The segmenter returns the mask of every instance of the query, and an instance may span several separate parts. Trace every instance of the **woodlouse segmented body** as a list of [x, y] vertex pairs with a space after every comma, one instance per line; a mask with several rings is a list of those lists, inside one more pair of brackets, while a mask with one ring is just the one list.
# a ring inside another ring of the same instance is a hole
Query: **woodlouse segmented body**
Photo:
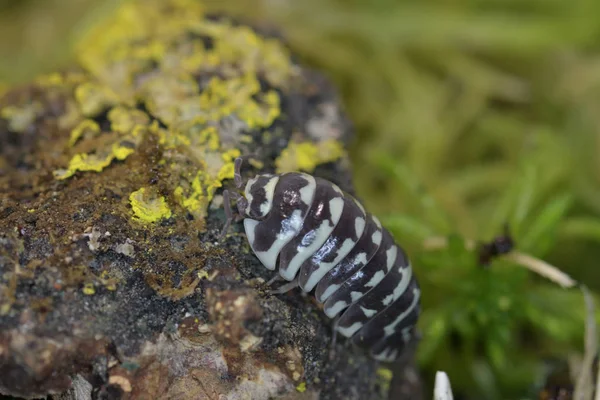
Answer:
[[[367, 213], [359, 202], [332, 182], [303, 173], [287, 173], [280, 175], [258, 175], [246, 183], [243, 197], [239, 196], [237, 205], [240, 215], [244, 217], [244, 227], [250, 246], [263, 265], [270, 270], [278, 269], [281, 277], [298, 285], [305, 292], [315, 291], [316, 300], [324, 304], [324, 311], [331, 319], [340, 316], [335, 325], [337, 331], [358, 345], [369, 349], [374, 358], [384, 361], [393, 361], [401, 354], [403, 349], [414, 336], [414, 328], [420, 312], [420, 290], [407, 257], [376, 217]], [[236, 163], [236, 182], [240, 189], [243, 185], [239, 171], [241, 158]]]

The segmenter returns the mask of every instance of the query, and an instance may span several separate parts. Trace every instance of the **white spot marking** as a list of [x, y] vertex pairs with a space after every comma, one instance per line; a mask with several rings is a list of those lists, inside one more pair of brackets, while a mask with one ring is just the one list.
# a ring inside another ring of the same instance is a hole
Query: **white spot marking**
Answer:
[[250, 206], [253, 200], [253, 197], [251, 193], [251, 189], [252, 185], [256, 182], [257, 178], [253, 178], [248, 180], [245, 187], [245, 197], [248, 201], [247, 205], [248, 204], [245, 211], [246, 215], [249, 215], [250, 210]]
[[368, 309], [364, 307], [360, 306], [361, 309], [365, 315], [365, 316], [369, 318], [377, 313], [377, 310]]
[[372, 236], [372, 240], [375, 245], [378, 246], [381, 244], [382, 239], [382, 235], [381, 231], [377, 230], [379, 231], [374, 232]]
[[385, 297], [382, 301], [383, 305], [387, 307], [392, 301], [394, 298], [394, 293], [391, 294]]
[[332, 185], [332, 189], [333, 187], [334, 191], [343, 196], [343, 192], [342, 191], [337, 185], [333, 184]]
[[[289, 218], [282, 221], [281, 229], [277, 234], [276, 239], [272, 245], [267, 251], [259, 252], [255, 251], [256, 255], [265, 267], [270, 270], [274, 270], [276, 266], [277, 258], [283, 246], [289, 242], [294, 236], [296, 236], [302, 225], [303, 221], [301, 210], [295, 210]], [[283, 276], [284, 274], [280, 273], [286, 280], [291, 281], [294, 277]]]
[[365, 287], [375, 287], [385, 276], [384, 270], [383, 272], [382, 270], [376, 272], [369, 281], [369, 282], [365, 284]]
[[279, 177], [275, 176], [266, 183], [264, 187], [265, 193], [265, 201], [261, 204], [260, 209], [261, 216], [266, 216], [270, 211], [272, 207], [272, 202], [276, 185], [278, 183]]
[[393, 334], [397, 325], [408, 315], [409, 315], [416, 306], [418, 302], [420, 295], [420, 290], [416, 288], [412, 290], [414, 295], [411, 305], [392, 322], [388, 325], [384, 327], [385, 337], [387, 337]]
[[338, 313], [347, 307], [348, 305], [346, 302], [342, 301], [337, 301], [333, 306], [329, 308], [325, 308], [324, 311], [327, 316], [331, 318], [335, 317]]
[[386, 257], [387, 261], [386, 266], [388, 271], [390, 271], [396, 260], [398, 250], [397, 246], [393, 245], [386, 251]]
[[[390, 302], [396, 300], [404, 293], [410, 282], [412, 275], [412, 269], [409, 265], [402, 273], [402, 277], [398, 285], [394, 290], [392, 294], [392, 298]], [[387, 306], [386, 301], [389, 296], [388, 296], [383, 300], [383, 304]]]
[[382, 225], [378, 218], [374, 216], [372, 217], [376, 225], [380, 230], [382, 229]]
[[316, 187], [316, 183], [315, 179], [311, 176], [307, 174], [301, 174], [304, 179], [309, 183], [299, 190], [301, 199], [306, 205], [311, 206], [314, 196]]
[[355, 220], [355, 233], [357, 238], [359, 238], [361, 237], [365, 227], [366, 221], [366, 220], [361, 217], [357, 217]]
[[320, 298], [319, 301], [322, 302], [326, 301], [332, 294], [340, 288], [340, 285], [338, 284], [335, 284], [328, 286]]
[[[288, 275], [295, 276], [301, 265], [319, 249], [323, 245], [339, 222], [343, 209], [344, 203], [342, 198], [337, 197], [329, 200], [329, 206], [331, 214], [332, 226], [328, 220], [323, 221], [319, 227], [310, 233], [313, 237], [308, 243], [302, 243], [297, 248], [297, 253], [288, 264], [286, 268]], [[314, 281], [313, 277], [327, 266], [321, 263], [317, 271], [314, 272], [309, 279], [312, 285], [307, 285], [302, 289], [307, 292], [311, 291], [318, 282], [325, 274], [329, 270], [326, 270]]]
[[244, 220], [244, 226], [247, 237], [247, 239], [249, 243], [252, 248], [254, 247], [255, 235], [255, 231], [256, 225], [260, 222], [255, 220], [248, 218]]
[[366, 265], [367, 261], [367, 253], [363, 252], [364, 253], [359, 253], [355, 258], [353, 262], [354, 265], [358, 265], [361, 264]]
[[351, 295], [351, 299], [354, 303], [355, 302], [360, 299], [363, 295], [363, 293], [362, 292], [354, 291], [349, 295]]
[[349, 327], [345, 328], [339, 326], [335, 329], [339, 332], [344, 336], [348, 338], [350, 337], [363, 326], [363, 324], [359, 322], [355, 322], [354, 324]]
[[[319, 268], [313, 272], [307, 281], [306, 286], [306, 291], [310, 291], [322, 278], [328, 272], [332, 269], [351, 251], [355, 244], [354, 240], [346, 239], [336, 254], [336, 258], [330, 263], [320, 261], [321, 257], [313, 257], [313, 263], [319, 265]], [[326, 296], [327, 290], [322, 297], [323, 301], [328, 298], [331, 293]], [[336, 291], [339, 285], [334, 285], [336, 286]], [[324, 252], [325, 255], [328, 252]], [[320, 250], [317, 254], [321, 252]]]

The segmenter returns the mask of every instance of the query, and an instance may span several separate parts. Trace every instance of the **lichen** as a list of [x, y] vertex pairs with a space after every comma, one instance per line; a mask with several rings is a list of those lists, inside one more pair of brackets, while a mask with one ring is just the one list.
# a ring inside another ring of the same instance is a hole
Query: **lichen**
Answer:
[[60, 180], [66, 179], [74, 175], [78, 171], [92, 171], [99, 172], [109, 166], [113, 160], [123, 160], [133, 153], [134, 150], [122, 144], [115, 143], [110, 148], [110, 152], [105, 152], [97, 154], [76, 154], [71, 160], [67, 169], [55, 171], [55, 177]]
[[[201, 229], [208, 205], [223, 181], [233, 177], [233, 160], [242, 153], [242, 148], [252, 144], [251, 131], [268, 129], [281, 115], [281, 95], [299, 75], [291, 61], [289, 52], [280, 40], [263, 37], [247, 26], [235, 25], [225, 19], [211, 20], [204, 18], [203, 7], [195, 1], [184, 0], [128, 1], [119, 6], [114, 17], [86, 34], [77, 47], [77, 58], [81, 69], [63, 73], [46, 74], [35, 81], [38, 85], [65, 93], [65, 115], [61, 116], [60, 126], [70, 128], [70, 137], [65, 146], [70, 158], [66, 167], [55, 171], [55, 178], [65, 180], [80, 171], [103, 172], [114, 162], [124, 160], [136, 152], [143, 143], [157, 139], [164, 152], [161, 158], [151, 161], [164, 170], [162, 186], [164, 193], [195, 218], [197, 228]], [[132, 135], [146, 127], [145, 138]], [[224, 131], [227, 125], [236, 127], [234, 132]], [[100, 123], [105, 117], [110, 124]]]
[[299, 170], [311, 173], [319, 164], [336, 161], [345, 154], [343, 144], [336, 140], [326, 140], [316, 143], [307, 141], [299, 142], [291, 142], [288, 146], [275, 161], [276, 167], [276, 172], [281, 173], [295, 171]]
[[[157, 127], [153, 125], [147, 129], [142, 125], [134, 125], [130, 132], [124, 135], [117, 132], [112, 133], [113, 140], [106, 146], [98, 149], [92, 153], [77, 153], [71, 159], [67, 168], [54, 171], [54, 175], [57, 179], [62, 180], [69, 178], [79, 171], [89, 171], [100, 172], [106, 168], [115, 160], [123, 161], [129, 156], [134, 153], [136, 147], [140, 144], [143, 139], [143, 133], [147, 130], [151, 131]], [[94, 122], [89, 120], [85, 120], [72, 131], [68, 145], [73, 146], [81, 136], [87, 130], [97, 134], [98, 125]], [[121, 128], [124, 122], [120, 120]], [[134, 121], [129, 121], [132, 126]]]
[[379, 379], [381, 388], [383, 393], [388, 393], [392, 380], [393, 376], [393, 372], [388, 368], [383, 367], [379, 367], [376, 372]]
[[132, 193], [129, 198], [134, 215], [134, 219], [144, 222], [151, 223], [159, 221], [163, 219], [171, 217], [171, 211], [164, 197], [165, 196], [158, 196], [152, 189], [146, 188], [140, 188], [140, 189]]
[[42, 104], [35, 102], [34, 103], [21, 106], [8, 106], [0, 109], [0, 117], [8, 121], [8, 126], [11, 131], [20, 133], [24, 131], [33, 124], [35, 120], [43, 110]]
[[96, 293], [95, 288], [93, 283], [89, 282], [85, 284], [84, 284], [82, 291], [85, 295], [93, 295]]
[[139, 110], [118, 106], [110, 110], [107, 115], [108, 119], [111, 123], [111, 129], [115, 132], [126, 134], [133, 131], [137, 127], [142, 126], [146, 126], [149, 124], [150, 120], [147, 114]]
[[302, 382], [296, 386], [296, 390], [301, 393], [304, 393], [306, 390], [306, 382]]
[[68, 144], [71, 148], [79, 139], [86, 134], [90, 134], [95, 135], [100, 132], [100, 126], [94, 121], [90, 119], [85, 119], [79, 123], [71, 132], [70, 137]]
[[93, 81], [81, 83], [75, 90], [75, 97], [83, 115], [92, 117], [98, 115], [106, 108], [111, 106], [117, 102], [117, 95], [109, 88]]

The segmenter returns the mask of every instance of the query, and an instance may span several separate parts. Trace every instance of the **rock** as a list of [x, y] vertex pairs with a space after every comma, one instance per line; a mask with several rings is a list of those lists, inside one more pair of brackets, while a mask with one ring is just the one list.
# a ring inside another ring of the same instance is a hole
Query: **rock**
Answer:
[[232, 183], [234, 157], [251, 154], [243, 172], [304, 170], [331, 180], [352, 193], [344, 145], [351, 139], [351, 129], [332, 88], [321, 76], [295, 63], [281, 39], [261, 35], [256, 30], [223, 17], [205, 16], [197, 1], [136, 1], [123, 4], [112, 20], [97, 28], [79, 47], [77, 63], [67, 70], [44, 76], [24, 87], [11, 88], [0, 96], [0, 394], [32, 398], [53, 394], [55, 399], [171, 399], [385, 399], [390, 380], [377, 373], [378, 364], [340, 339], [332, 362], [328, 359], [332, 325], [312, 298], [295, 291], [278, 297], [268, 294], [265, 282], [272, 276], [252, 254], [238, 223], [222, 243], [217, 240], [224, 221], [220, 192]]

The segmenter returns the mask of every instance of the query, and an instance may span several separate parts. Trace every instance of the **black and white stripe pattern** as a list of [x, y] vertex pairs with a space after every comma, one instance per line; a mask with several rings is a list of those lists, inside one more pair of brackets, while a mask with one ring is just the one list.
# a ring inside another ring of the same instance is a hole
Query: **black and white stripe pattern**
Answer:
[[243, 212], [245, 229], [251, 248], [267, 269], [272, 270], [278, 267], [280, 276], [289, 281], [297, 280], [299, 286], [307, 293], [315, 289], [316, 299], [323, 303], [325, 314], [332, 318], [341, 314], [336, 324], [336, 330], [360, 346], [370, 349], [373, 357], [383, 361], [393, 361], [401, 354], [403, 349], [414, 336], [414, 328], [420, 312], [420, 290], [406, 255], [375, 217], [366, 213], [358, 201], [331, 182], [302, 173], [288, 173], [281, 175], [259, 175], [247, 182], [245, 189], [246, 206]]

